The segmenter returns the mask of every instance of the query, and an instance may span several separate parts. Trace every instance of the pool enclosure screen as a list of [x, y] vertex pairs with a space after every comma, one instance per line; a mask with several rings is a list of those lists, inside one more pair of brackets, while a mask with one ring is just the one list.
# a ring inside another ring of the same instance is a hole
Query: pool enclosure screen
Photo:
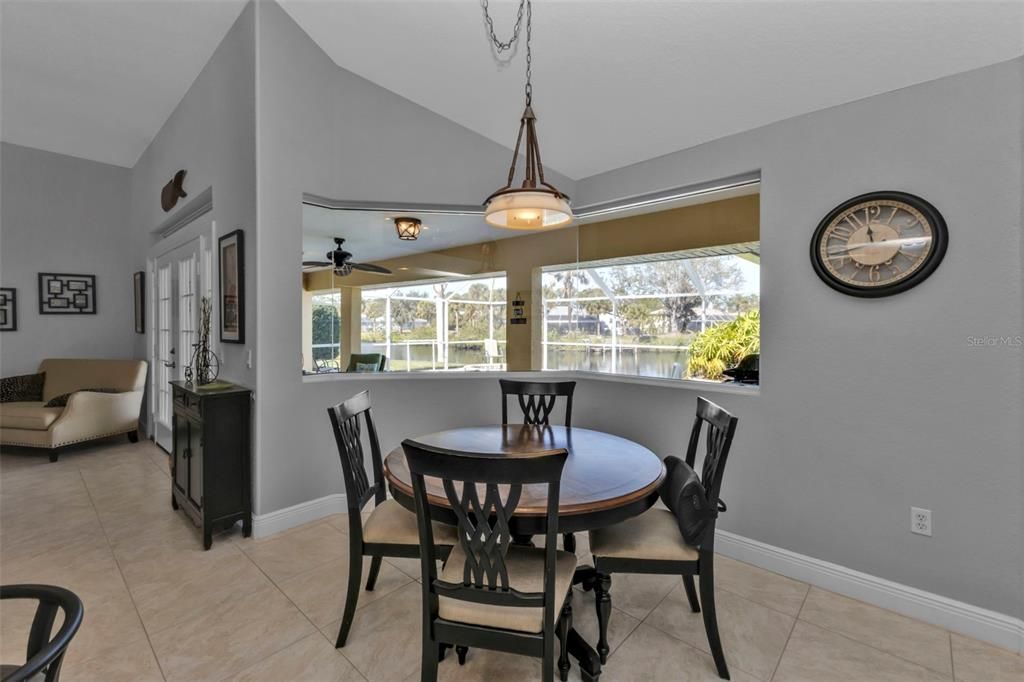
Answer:
[[392, 371], [451, 370], [477, 371], [505, 369], [506, 279], [502, 273], [481, 277], [444, 279], [401, 286], [363, 288], [361, 292], [361, 353], [384, 353], [389, 359], [388, 368]]
[[759, 318], [760, 267], [759, 242], [747, 243], [547, 268], [542, 273], [543, 301], [543, 370], [578, 370], [651, 377], [723, 380], [722, 370], [735, 365], [742, 356], [759, 352]]

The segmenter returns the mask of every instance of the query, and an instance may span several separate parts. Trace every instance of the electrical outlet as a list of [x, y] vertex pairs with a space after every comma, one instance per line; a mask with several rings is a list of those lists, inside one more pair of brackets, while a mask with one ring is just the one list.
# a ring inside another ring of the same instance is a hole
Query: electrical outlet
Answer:
[[921, 508], [911, 507], [911, 532], [917, 534], [932, 537], [932, 514], [931, 510]]

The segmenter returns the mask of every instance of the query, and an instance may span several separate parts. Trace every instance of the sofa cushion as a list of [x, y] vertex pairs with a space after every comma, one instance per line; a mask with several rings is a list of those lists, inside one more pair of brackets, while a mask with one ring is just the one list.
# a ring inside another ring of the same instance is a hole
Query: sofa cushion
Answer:
[[63, 408], [55, 408], [45, 407], [44, 403], [40, 401], [7, 402], [0, 405], [0, 428], [24, 429], [45, 431], [62, 415]]
[[142, 391], [145, 385], [146, 365], [145, 361], [129, 360], [86, 359], [45, 359], [40, 366], [40, 371], [47, 373], [42, 400], [47, 401], [60, 395], [94, 387], [108, 387], [122, 391]]
[[[54, 397], [47, 402], [46, 401], [45, 407], [66, 407], [67, 404], [70, 397], [79, 391], [68, 392]], [[82, 389], [82, 391], [100, 393], [120, 393], [119, 389], [105, 388], [90, 388], [88, 389]]]
[[11, 402], [42, 401], [45, 379], [45, 372], [35, 374], [21, 375], [0, 379], [0, 402], [5, 403]]

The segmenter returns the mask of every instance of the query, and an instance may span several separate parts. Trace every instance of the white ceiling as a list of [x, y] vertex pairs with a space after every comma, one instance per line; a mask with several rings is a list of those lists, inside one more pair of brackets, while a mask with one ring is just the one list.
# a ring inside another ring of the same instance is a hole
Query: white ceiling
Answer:
[[245, 5], [244, 0], [81, 0], [77, 1], [3, 0], [0, 4], [0, 79], [2, 83], [1, 137], [8, 142], [127, 167], [133, 166], [195, 80]]
[[[1024, 52], [1024, 2], [834, 0], [714, 2], [635, 0], [537, 0], [534, 7], [534, 92], [544, 164], [578, 179], [783, 119], [1019, 56]], [[281, 4], [337, 64], [511, 148], [522, 105], [523, 53], [504, 69], [491, 57], [477, 0], [281, 0]], [[491, 0], [496, 31], [503, 39], [510, 33], [518, 0]]]
[[[1024, 2], [769, 1], [699, 2], [656, 0], [538, 0], [534, 9], [534, 81], [544, 162], [572, 177], [580, 178], [785, 118], [1018, 56], [1024, 52]], [[132, 167], [188, 89], [244, 6], [243, 0], [0, 0], [0, 72], [2, 104], [0, 134], [4, 141]], [[512, 145], [522, 102], [523, 53], [501, 68], [490, 55], [477, 0], [282, 0], [283, 6], [338, 64], [505, 145]], [[491, 0], [497, 32], [505, 37], [510, 31], [517, 0]]]

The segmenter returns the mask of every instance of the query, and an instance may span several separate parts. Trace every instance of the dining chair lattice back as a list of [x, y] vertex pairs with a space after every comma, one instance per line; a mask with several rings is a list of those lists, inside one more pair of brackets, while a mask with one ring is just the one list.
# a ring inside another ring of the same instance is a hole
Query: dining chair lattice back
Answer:
[[[557, 664], [564, 681], [569, 668], [565, 642], [572, 622], [568, 596], [576, 563], [575, 555], [556, 550], [560, 480], [567, 453], [563, 450], [531, 457], [505, 458], [430, 449], [408, 440], [403, 445], [411, 475], [422, 551], [421, 562], [423, 624], [422, 681], [436, 681], [438, 660], [445, 646], [486, 648], [538, 657], [544, 660], [543, 680], [553, 680], [555, 623], [563, 650]], [[519, 503], [524, 485], [542, 484], [548, 488], [544, 527], [547, 542], [543, 549], [513, 545], [508, 521]], [[441, 478], [445, 498], [457, 518], [457, 541], [439, 577], [436, 570], [435, 542], [425, 477]]]
[[[343, 471], [348, 517], [349, 558], [348, 589], [336, 647], [344, 647], [353, 621], [359, 594], [364, 556], [372, 557], [366, 584], [367, 591], [373, 591], [384, 557], [419, 558], [420, 550], [415, 515], [387, 496], [382, 459], [378, 436], [372, 415], [369, 391], [364, 391], [328, 409]], [[445, 556], [454, 539], [454, 534], [449, 532], [437, 539], [443, 545], [437, 550]], [[363, 426], [369, 446], [373, 482], [368, 478], [363, 441]], [[362, 510], [373, 499], [376, 505], [365, 524], [362, 519]]]
[[[30, 627], [25, 662], [19, 666], [9, 665], [0, 665], [0, 678], [7, 682], [55, 682], [59, 679], [65, 654], [83, 619], [84, 609], [79, 597], [67, 589], [48, 585], [24, 584], [0, 586], [0, 600], [36, 600], [38, 604]], [[56, 634], [50, 636], [59, 610], [62, 614], [62, 623]]]
[[[702, 612], [708, 642], [719, 676], [730, 679], [718, 631], [714, 594], [714, 542], [717, 516], [727, 508], [720, 496], [723, 474], [738, 420], [726, 410], [703, 398], [699, 399], [684, 462], [675, 457], [666, 457], [665, 462], [668, 472], [658, 493], [669, 509], [655, 508], [615, 526], [590, 532], [590, 539], [596, 574], [594, 582], [599, 628], [598, 652], [603, 662], [609, 653], [607, 637], [608, 622], [611, 612], [610, 586], [612, 573], [636, 573], [681, 575], [692, 612]], [[702, 435], [706, 444], [699, 480], [694, 469]], [[699, 576], [699, 600], [693, 576]]]
[[572, 381], [560, 382], [531, 382], [501, 379], [499, 382], [502, 394], [502, 424], [508, 424], [508, 396], [515, 396], [522, 412], [525, 424], [538, 425], [546, 425], [550, 423], [550, 418], [559, 397], [566, 397], [564, 426], [571, 426], [573, 395], [576, 383]]
[[[564, 425], [571, 428], [573, 397], [576, 381], [556, 382], [533, 382], [499, 379], [502, 396], [502, 424], [509, 424], [508, 401], [510, 396], [516, 397], [523, 416], [523, 423], [530, 425], [548, 425], [559, 397], [565, 397]], [[566, 551], [575, 552], [576, 544], [573, 534], [569, 533], [563, 535], [563, 546]]]

